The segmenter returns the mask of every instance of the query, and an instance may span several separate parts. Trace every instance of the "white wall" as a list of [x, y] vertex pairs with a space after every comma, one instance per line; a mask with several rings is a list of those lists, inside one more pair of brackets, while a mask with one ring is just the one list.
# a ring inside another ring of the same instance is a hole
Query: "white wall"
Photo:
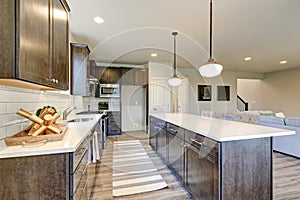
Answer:
[[299, 90], [300, 82], [300, 68], [292, 69], [274, 72], [268, 73], [265, 74], [264, 78], [257, 82], [253, 81], [245, 80], [239, 80], [239, 91], [243, 89], [243, 95], [248, 98], [250, 102], [256, 101], [255, 107], [253, 104], [252, 110], [270, 110], [274, 112], [284, 112], [286, 116], [293, 117], [300, 117], [300, 88]]
[[[245, 77], [252, 78], [257, 77], [261, 78], [263, 74], [249, 73], [238, 72], [228, 71], [223, 71], [220, 77], [213, 78], [209, 78], [203, 79], [198, 71], [194, 68], [179, 68], [178, 71], [189, 78], [190, 89], [189, 90], [189, 113], [200, 114], [201, 110], [210, 110], [214, 111], [218, 113], [229, 113], [236, 112], [237, 108], [237, 79], [240, 77]], [[198, 101], [198, 85], [212, 85], [212, 101]], [[230, 86], [230, 101], [217, 101], [217, 86], [221, 85]]]
[[262, 81], [259, 79], [238, 79], [237, 84], [237, 93], [244, 101], [248, 102], [248, 106], [249, 110], [260, 110], [263, 106], [260, 104], [262, 103], [261, 90], [260, 86]]
[[122, 86], [122, 131], [126, 131], [143, 130], [145, 129], [145, 92], [146, 92], [144, 87], [131, 85], [133, 86]]
[[[0, 85], [0, 139], [13, 135], [20, 131], [29, 124], [28, 120], [16, 114], [19, 109], [22, 108], [35, 115], [36, 110], [41, 107], [49, 105], [53, 106], [57, 109], [58, 113], [62, 115], [64, 109], [69, 106], [77, 106], [77, 111], [83, 109], [83, 105], [81, 97], [72, 96], [63, 92], [47, 92], [35, 90], [19, 88], [2, 85]], [[74, 114], [74, 112], [71, 113]]]
[[[236, 112], [237, 108], [237, 78], [262, 78], [264, 74], [252, 73], [237, 72], [229, 71], [223, 71], [220, 77], [203, 79], [197, 69], [193, 68], [178, 68], [176, 73], [180, 76], [186, 76], [189, 81], [189, 108], [188, 112], [195, 114], [200, 114], [201, 110], [210, 110], [215, 111], [219, 113], [229, 113]], [[156, 77], [159, 77], [167, 79], [173, 75], [172, 63], [150, 62], [148, 63], [149, 71], [149, 82], [150, 80], [149, 89], [149, 113], [151, 113], [154, 105], [151, 104], [153, 98], [162, 98], [156, 93], [151, 89], [155, 84], [150, 82]], [[212, 85], [212, 101], [198, 101], [198, 85]], [[218, 85], [230, 86], [230, 101], [217, 101], [217, 95], [216, 91]], [[166, 82], [165, 88], [169, 88]], [[169, 89], [169, 90], [171, 94], [171, 89]]]

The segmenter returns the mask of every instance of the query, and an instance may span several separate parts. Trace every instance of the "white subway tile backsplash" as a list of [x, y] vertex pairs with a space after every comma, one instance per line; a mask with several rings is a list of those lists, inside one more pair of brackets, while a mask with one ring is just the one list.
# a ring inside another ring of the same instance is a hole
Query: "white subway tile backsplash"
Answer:
[[54, 106], [61, 115], [65, 108], [75, 106], [79, 109], [83, 108], [83, 98], [79, 96], [72, 96], [67, 93], [69, 92], [61, 92], [59, 91], [49, 92], [27, 89], [13, 87], [2, 85], [0, 85], [0, 139], [7, 136], [12, 135], [20, 131], [30, 123], [30, 121], [16, 114], [19, 109], [22, 108], [35, 115], [36, 110], [41, 107], [49, 105]]
[[21, 88], [10, 86], [5, 87], [8, 89], [6, 90], [12, 91], [21, 92], [26, 89], [22, 88]]
[[1, 129], [0, 127], [0, 139], [2, 139], [6, 137], [6, 127], [2, 127]]
[[35, 102], [42, 101], [43, 98], [41, 94], [30, 93], [24, 92], [22, 94], [22, 102]]
[[20, 109], [22, 108], [23, 109], [31, 113], [33, 113], [34, 109], [34, 105], [31, 103], [27, 103], [22, 102], [18, 103], [7, 103], [7, 112], [8, 114], [15, 113]]
[[0, 116], [2, 114], [6, 114], [7, 113], [6, 108], [6, 103], [0, 103]]
[[21, 92], [14, 91], [0, 90], [0, 94], [1, 98], [0, 97], [0, 102], [20, 102], [22, 94]]
[[11, 125], [6, 127], [7, 129], [6, 133], [6, 137], [12, 136], [13, 135], [21, 131], [22, 129], [22, 124], [13, 124], [15, 125]]

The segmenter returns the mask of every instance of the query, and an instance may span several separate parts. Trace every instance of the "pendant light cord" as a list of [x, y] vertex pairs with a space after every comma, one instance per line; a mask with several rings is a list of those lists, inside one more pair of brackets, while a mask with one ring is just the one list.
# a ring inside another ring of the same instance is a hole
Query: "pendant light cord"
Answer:
[[213, 55], [212, 54], [212, 0], [210, 0], [210, 56], [209, 60], [212, 60]]
[[173, 64], [174, 76], [176, 76], [176, 34], [177, 36], [178, 32], [173, 32], [172, 34], [174, 37], [174, 54], [173, 61], [174, 59]]

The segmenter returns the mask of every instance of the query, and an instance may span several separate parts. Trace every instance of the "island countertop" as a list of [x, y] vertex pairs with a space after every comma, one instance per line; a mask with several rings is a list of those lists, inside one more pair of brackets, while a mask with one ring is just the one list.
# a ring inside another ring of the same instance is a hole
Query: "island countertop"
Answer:
[[259, 138], [270, 137], [291, 135], [295, 134], [295, 131], [288, 130], [258, 125], [220, 119], [215, 118], [205, 117], [198, 115], [183, 113], [160, 113], [158, 114], [150, 114], [154, 117], [181, 127], [220, 142], [238, 140], [252, 139]]
[[98, 122], [102, 115], [103, 114], [93, 114], [91, 115], [77, 115], [72, 119], [81, 118], [93, 118], [92, 120], [84, 122], [77, 122], [67, 123], [68, 128], [63, 139], [59, 141], [48, 142], [39, 146], [40, 145], [26, 146], [19, 145], [15, 146], [6, 146], [5, 142], [1, 140], [0, 149], [0, 159], [3, 158], [22, 157], [27, 156], [31, 156], [51, 154], [65, 153], [70, 152], [74, 152], [81, 143], [92, 130], [93, 128]]

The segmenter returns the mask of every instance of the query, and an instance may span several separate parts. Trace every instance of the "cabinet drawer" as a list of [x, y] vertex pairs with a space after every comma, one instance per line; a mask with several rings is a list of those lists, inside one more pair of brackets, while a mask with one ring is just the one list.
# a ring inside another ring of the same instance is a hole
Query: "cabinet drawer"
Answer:
[[166, 124], [166, 122], [160, 119], [153, 117], [150, 118], [150, 123], [154, 124], [155, 126], [160, 128], [162, 128], [160, 129], [165, 128]]
[[212, 155], [217, 157], [218, 152], [219, 144], [218, 142], [211, 139], [207, 137], [205, 137], [199, 134], [186, 130], [185, 131], [185, 141], [195, 146], [205, 153], [208, 153]]
[[84, 156], [76, 169], [73, 174], [74, 183], [73, 186], [73, 191], [75, 191], [78, 186], [80, 181], [88, 179], [87, 178], [87, 171], [88, 161], [88, 157], [87, 157], [88, 155], [87, 150], [84, 155]]
[[88, 148], [88, 144], [89, 140], [87, 139], [85, 139], [76, 150], [74, 153], [73, 160], [73, 169], [72, 173], [73, 172], [78, 168], [80, 163], [83, 159], [83, 158], [86, 153]]
[[82, 173], [80, 179], [79, 178], [77, 186], [74, 190], [75, 192], [73, 194], [73, 200], [85, 199], [89, 199], [87, 197], [87, 187], [88, 181], [87, 170], [88, 172], [87, 167], [87, 165], [86, 165], [81, 173]]
[[173, 124], [169, 123], [167, 123], [167, 131], [171, 132], [172, 134], [177, 135], [175, 136], [182, 138], [183, 140], [185, 136], [184, 129]]

